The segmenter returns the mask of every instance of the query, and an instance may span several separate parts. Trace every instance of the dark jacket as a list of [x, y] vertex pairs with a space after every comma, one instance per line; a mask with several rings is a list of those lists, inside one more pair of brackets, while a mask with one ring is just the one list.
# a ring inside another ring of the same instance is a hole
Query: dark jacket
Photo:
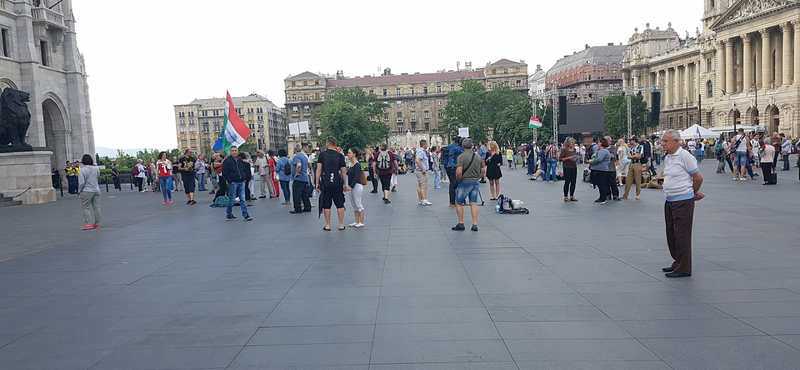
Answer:
[[348, 185], [351, 189], [357, 184], [361, 184], [361, 178], [362, 168], [359, 162], [351, 167], [347, 171], [348, 181]]
[[224, 177], [229, 183], [244, 182], [247, 177], [247, 173], [249, 170], [249, 164], [246, 163], [238, 157], [228, 156], [223, 162], [223, 167], [222, 173]]

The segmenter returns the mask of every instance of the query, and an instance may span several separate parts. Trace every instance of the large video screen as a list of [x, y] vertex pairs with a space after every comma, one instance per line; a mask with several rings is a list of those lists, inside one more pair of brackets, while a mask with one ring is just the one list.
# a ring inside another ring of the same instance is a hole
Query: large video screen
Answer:
[[567, 105], [567, 124], [559, 126], [559, 133], [565, 134], [589, 132], [605, 131], [604, 112], [604, 104], [577, 105]]

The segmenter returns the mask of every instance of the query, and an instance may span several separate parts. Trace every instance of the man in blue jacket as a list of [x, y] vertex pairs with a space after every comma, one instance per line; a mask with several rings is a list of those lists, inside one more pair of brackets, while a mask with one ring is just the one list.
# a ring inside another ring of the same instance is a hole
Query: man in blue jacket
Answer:
[[252, 220], [248, 213], [247, 206], [247, 202], [245, 196], [245, 182], [250, 169], [248, 164], [238, 157], [238, 147], [232, 146], [230, 149], [230, 155], [223, 160], [222, 172], [223, 176], [228, 183], [228, 191], [227, 220], [232, 221], [239, 220], [232, 213], [232, 209], [234, 205], [236, 196], [239, 196], [243, 217], [246, 222]]
[[461, 147], [462, 138], [460, 136], [456, 136], [451, 144], [445, 147], [447, 151], [447, 161], [444, 165], [449, 181], [450, 179], [449, 192], [450, 207], [455, 207], [456, 189], [458, 186], [458, 181], [456, 177], [457, 161], [458, 156], [464, 153], [464, 151]]

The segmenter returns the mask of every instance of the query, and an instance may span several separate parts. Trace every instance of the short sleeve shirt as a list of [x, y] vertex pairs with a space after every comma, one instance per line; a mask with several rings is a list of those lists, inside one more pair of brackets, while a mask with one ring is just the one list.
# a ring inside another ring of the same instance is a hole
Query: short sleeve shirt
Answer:
[[[430, 170], [428, 161], [428, 157], [425, 149], [420, 148], [419, 150], [418, 148], [416, 155], [416, 159], [419, 159], [422, 165], [422, 168], [426, 171]], [[419, 167], [416, 162], [416, 160], [415, 159], [414, 167], [419, 170]]]
[[194, 157], [191, 157], [187, 158], [184, 156], [179, 159], [178, 163], [183, 166], [181, 167], [184, 169], [179, 171], [183, 174], [191, 175], [195, 171], [194, 166], [196, 161]]
[[693, 180], [691, 176], [699, 171], [696, 158], [684, 149], [680, 148], [673, 154], [668, 154], [665, 159], [664, 174], [665, 175], [663, 188], [667, 201], [672, 202], [686, 200], [694, 198]]
[[[297, 153], [292, 160], [292, 174], [293, 180], [298, 181], [307, 182], [309, 181], [308, 168], [308, 157], [303, 153]], [[295, 172], [298, 172], [296, 167], [299, 162], [301, 165], [301, 169], [299, 174]]]
[[[483, 160], [477, 154], [470, 150], [463, 153], [457, 158], [457, 167], [462, 167], [462, 178], [461, 182], [467, 183], [468, 182], [478, 182], [481, 174], [481, 170], [484, 166]], [[469, 163], [472, 160], [472, 164]], [[474, 157], [474, 160], [471, 159]]]

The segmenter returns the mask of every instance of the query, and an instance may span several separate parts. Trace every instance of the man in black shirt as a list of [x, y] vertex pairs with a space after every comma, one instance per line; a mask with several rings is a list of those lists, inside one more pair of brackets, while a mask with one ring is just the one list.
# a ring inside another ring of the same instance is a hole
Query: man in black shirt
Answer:
[[641, 135], [640, 140], [644, 150], [644, 154], [645, 162], [643, 162], [643, 166], [647, 166], [652, 176], [656, 176], [657, 174], [655, 167], [652, 160], [652, 147], [648, 139], [645, 135]]
[[344, 221], [345, 214], [344, 201], [344, 192], [350, 190], [347, 180], [346, 167], [344, 156], [336, 150], [336, 139], [332, 137], [328, 137], [326, 143], [327, 149], [319, 155], [316, 173], [316, 186], [317, 190], [322, 191], [322, 209], [325, 217], [326, 225], [322, 230], [331, 231], [331, 209], [332, 203], [336, 206], [339, 223], [339, 230], [345, 230]]
[[180, 171], [183, 183], [185, 193], [188, 199], [187, 204], [197, 204], [194, 199], [195, 183], [195, 166], [196, 159], [191, 155], [193, 154], [191, 149], [187, 149], [184, 154], [184, 156], [178, 162], [178, 170]]

